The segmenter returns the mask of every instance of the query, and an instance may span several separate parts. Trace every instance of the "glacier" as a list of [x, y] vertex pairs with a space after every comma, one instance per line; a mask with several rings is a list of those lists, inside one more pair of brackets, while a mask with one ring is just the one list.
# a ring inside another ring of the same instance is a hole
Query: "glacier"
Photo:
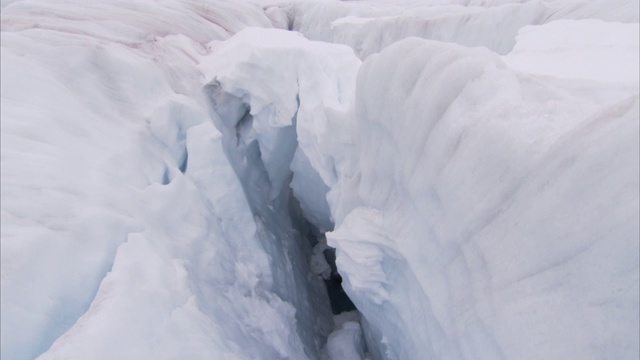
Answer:
[[251, 0], [85, 1], [2, 0], [1, 23], [1, 358], [6, 359], [405, 359], [637, 359], [640, 355], [640, 98], [638, 1], [384, 0], [342, 1]]

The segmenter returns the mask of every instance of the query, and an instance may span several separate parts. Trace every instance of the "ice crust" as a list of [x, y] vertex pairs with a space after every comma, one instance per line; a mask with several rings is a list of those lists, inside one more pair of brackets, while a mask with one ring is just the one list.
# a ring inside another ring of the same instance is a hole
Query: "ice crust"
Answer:
[[[239, 2], [143, 1], [2, 1], [1, 214], [1, 355], [3, 359], [376, 359], [632, 359], [640, 357], [640, 299], [638, 3], [631, 1], [377, 1]], [[335, 248], [344, 287], [360, 312], [332, 318], [320, 278], [329, 265], [319, 257], [327, 244]]]

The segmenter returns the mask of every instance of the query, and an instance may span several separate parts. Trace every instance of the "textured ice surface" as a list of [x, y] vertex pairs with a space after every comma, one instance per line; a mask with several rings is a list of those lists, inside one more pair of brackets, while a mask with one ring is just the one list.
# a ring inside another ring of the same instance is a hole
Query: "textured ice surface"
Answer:
[[[165, 1], [2, 1], [1, 214], [1, 343], [2, 359], [296, 359], [330, 357], [337, 359], [633, 359], [639, 356], [639, 254], [638, 1], [453, 1], [427, 0], [335, 2]], [[347, 291], [362, 314], [332, 319], [320, 279], [308, 272], [315, 258], [309, 240], [326, 231], [329, 246], [337, 247], [337, 261]], [[313, 39], [345, 44], [351, 47], [307, 40], [290, 27]]]
[[[309, 41], [298, 33], [272, 29], [246, 29], [227, 42], [219, 51], [200, 66], [210, 82], [209, 91], [215, 108], [226, 114], [222, 118], [222, 127], [237, 144], [243, 143], [248, 145], [255, 140], [268, 177], [268, 191], [273, 199], [293, 174], [291, 186], [307, 219], [322, 232], [332, 229], [331, 217], [325, 196], [335, 176], [329, 156], [320, 152], [320, 147], [332, 142], [339, 135], [328, 117], [328, 113], [345, 109], [354, 91], [356, 73], [360, 63], [349, 47], [332, 44]], [[248, 117], [242, 120], [245, 111]]]
[[[345, 288], [360, 311], [379, 335], [375, 341], [391, 359], [435, 358], [450, 359], [505, 358], [633, 358], [638, 356], [638, 80], [629, 78], [632, 84], [578, 77], [577, 71], [570, 81], [552, 75], [565, 70], [554, 64], [555, 54], [544, 48], [537, 52], [545, 77], [515, 72], [492, 52], [412, 38], [404, 40], [367, 59], [359, 70], [355, 106], [344, 117], [353, 119], [352, 150], [345, 153], [337, 179], [328, 196], [337, 229], [327, 235], [329, 245], [337, 248], [337, 263], [345, 279]], [[621, 50], [618, 72], [632, 75], [636, 70], [632, 60], [637, 54], [637, 45]], [[637, 35], [637, 26], [610, 25], [611, 29], [632, 37]], [[588, 73], [604, 71], [596, 61]], [[571, 53], [571, 49], [556, 49], [562, 57]], [[566, 31], [573, 31], [573, 24], [566, 24]], [[620, 40], [612, 35], [612, 45]], [[596, 55], [599, 45], [590, 50]]]
[[254, 218], [242, 188], [223, 150], [222, 136], [211, 120], [203, 93], [204, 76], [198, 69], [200, 58], [209, 54], [216, 40], [224, 40], [245, 26], [270, 26], [260, 7], [251, 3], [127, 2], [57, 3], [22, 1], [2, 5], [2, 359], [100, 358], [107, 359], [199, 359], [314, 358], [331, 328], [330, 311], [324, 331], [310, 300], [299, 301], [310, 293], [292, 283], [295, 270], [305, 279], [306, 266], [273, 258], [285, 250], [264, 247], [261, 222]]

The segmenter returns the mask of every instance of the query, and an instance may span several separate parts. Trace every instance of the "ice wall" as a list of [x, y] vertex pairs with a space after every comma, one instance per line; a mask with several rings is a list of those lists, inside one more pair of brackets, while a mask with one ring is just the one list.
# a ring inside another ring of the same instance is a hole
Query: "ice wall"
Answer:
[[[100, 358], [111, 359], [167, 358], [300, 359], [319, 357], [330, 329], [328, 305], [319, 280], [305, 272], [311, 250], [306, 240], [326, 231], [349, 294], [363, 314], [361, 324], [344, 320], [325, 346], [325, 356], [363, 358], [362, 337], [373, 359], [589, 359], [638, 357], [638, 238], [638, 45], [637, 2], [501, 1], [381, 1], [288, 3], [149, 1], [56, 2], [2, 1], [2, 236], [2, 357], [10, 359]], [[283, 29], [299, 29], [309, 38], [346, 44], [352, 47], [309, 40]], [[282, 30], [240, 29], [276, 26]]]
[[[382, 1], [357, 2], [309, 2], [280, 5], [292, 20], [293, 27], [313, 39], [347, 44], [365, 61], [359, 72], [354, 105], [345, 113], [332, 114], [333, 132], [340, 136], [319, 150], [333, 159], [329, 166], [336, 175], [325, 179], [335, 230], [327, 235], [330, 245], [338, 248], [338, 263], [350, 295], [365, 317], [363, 324], [370, 351], [378, 358], [405, 359], [430, 358], [454, 359], [501, 358], [636, 358], [640, 352], [638, 338], [638, 105], [638, 11], [636, 2], [489, 2], [453, 5], [440, 2], [408, 1], [398, 4]], [[410, 36], [486, 48], [492, 51], [418, 40]]]
[[[523, 32], [520, 40], [537, 61], [525, 73], [511, 69], [500, 57], [489, 51], [411, 38], [397, 43], [365, 61], [358, 74], [355, 105], [343, 117], [352, 120], [348, 151], [338, 155], [337, 182], [327, 196], [337, 228], [327, 235], [329, 245], [337, 248], [337, 263], [345, 279], [346, 290], [367, 321], [381, 356], [392, 359], [634, 358], [638, 356], [638, 239], [638, 183], [639, 171], [637, 41], [638, 26], [594, 21], [550, 24]], [[614, 63], [584, 60], [606, 55], [611, 47], [621, 50]], [[603, 36], [576, 44], [569, 35], [592, 31]], [[591, 69], [566, 73], [565, 56]], [[508, 64], [519, 63], [519, 51], [504, 59]], [[533, 47], [542, 36], [549, 46]], [[603, 81], [601, 74], [618, 74]], [[601, 47], [605, 37], [609, 46]]]
[[[279, 32], [246, 31], [231, 41], [218, 58], [235, 59], [226, 65], [206, 64], [206, 68], [219, 68], [212, 84], [244, 106], [235, 119], [251, 115], [250, 127], [242, 119], [225, 125], [234, 145], [256, 143], [266, 164], [271, 158], [289, 165], [294, 178], [304, 176], [308, 187], [296, 192], [309, 219], [320, 225], [326, 214], [323, 203], [304, 198], [307, 193], [328, 187], [328, 208], [336, 229], [327, 235], [330, 245], [338, 248], [338, 265], [345, 278], [346, 288], [365, 318], [362, 325], [373, 357], [395, 359], [441, 358], [446, 359], [505, 358], [574, 358], [627, 357], [637, 355], [638, 225], [637, 69], [637, 24], [622, 25], [595, 20], [563, 21], [523, 29], [513, 52], [503, 58], [488, 50], [410, 38], [368, 58], [358, 72], [354, 101], [328, 106], [341, 80], [337, 68], [309, 46], [336, 59], [345, 58], [330, 47]], [[291, 153], [303, 154], [308, 168], [296, 168]], [[266, 183], [281, 184], [279, 171], [268, 175]], [[299, 144], [287, 140], [294, 128]], [[301, 85], [315, 78], [311, 92]], [[321, 68], [308, 65], [311, 53]], [[278, 163], [266, 167], [287, 168]], [[587, 40], [578, 34], [593, 34]]]
[[224, 139], [213, 123], [203, 91], [205, 75], [197, 67], [220, 43], [245, 26], [272, 26], [261, 7], [253, 3], [220, 1], [204, 3], [169, 1], [40, 2], [31, 0], [2, 3], [2, 292], [2, 359], [142, 359], [283, 359], [316, 358], [331, 328], [316, 319], [315, 305], [323, 298], [299, 283], [304, 278], [306, 257], [293, 244], [286, 250], [278, 239], [265, 240], [264, 219], [255, 218], [243, 188], [224, 151]]
[[[276, 268], [282, 263], [295, 265], [286, 275], [292, 277], [291, 281], [274, 278], [274, 287], [280, 296], [292, 302], [297, 309], [309, 309], [317, 317], [299, 323], [298, 333], [306, 334], [310, 325], [321, 329], [326, 337], [334, 328], [327, 295], [337, 295], [324, 287], [335, 284], [312, 273], [313, 265], [307, 260], [314, 257], [312, 249], [324, 232], [333, 229], [333, 222], [326, 199], [328, 188], [322, 177], [335, 175], [324, 167], [329, 164], [326, 155], [318, 153], [319, 139], [329, 135], [332, 129], [327, 120], [327, 111], [345, 109], [352, 97], [359, 61], [349, 47], [309, 41], [299, 34], [282, 30], [245, 29], [228, 41], [200, 65], [209, 82], [204, 89], [217, 125], [224, 135], [225, 149], [230, 162], [241, 180], [247, 199], [257, 221], [262, 224], [261, 239], [271, 255], [271, 263]], [[347, 306], [332, 299], [331, 311]], [[313, 163], [307, 154], [313, 154]]]
[[[263, 191], [274, 199], [284, 186], [289, 187], [289, 182], [306, 218], [322, 233], [334, 227], [326, 200], [327, 184], [332, 184], [335, 178], [331, 156], [321, 152], [323, 147], [333, 143], [340, 135], [328, 114], [345, 110], [351, 100], [355, 87], [355, 77], [361, 62], [354, 55], [352, 50], [345, 46], [309, 41], [297, 33], [280, 30], [246, 29], [229, 41], [209, 60], [204, 61], [201, 66], [210, 82], [205, 91], [211, 99], [215, 111], [221, 115], [220, 127], [230, 140], [230, 147], [251, 146], [254, 141], [267, 174]], [[241, 157], [233, 162], [246, 162]]]

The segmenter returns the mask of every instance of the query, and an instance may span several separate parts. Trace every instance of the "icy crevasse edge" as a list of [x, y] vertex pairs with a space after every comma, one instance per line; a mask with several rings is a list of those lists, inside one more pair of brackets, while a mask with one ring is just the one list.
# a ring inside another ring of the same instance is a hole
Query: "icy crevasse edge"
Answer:
[[561, 54], [579, 61], [584, 54], [599, 56], [603, 40], [620, 50], [618, 62], [583, 62], [596, 73], [609, 70], [602, 66], [619, 67], [615, 72], [633, 75], [639, 46], [630, 39], [637, 38], [637, 25], [576, 21], [555, 23], [528, 29], [524, 37], [560, 36], [562, 32], [604, 31], [602, 37], [573, 51], [571, 42], [556, 49], [539, 51], [539, 68], [547, 77], [518, 74], [507, 67], [499, 57], [487, 51], [416, 39], [403, 40], [364, 61], [358, 76], [355, 104], [343, 118], [353, 120], [352, 149], [337, 160], [338, 181], [327, 195], [337, 229], [327, 235], [329, 245], [338, 248], [338, 264], [345, 278], [345, 289], [371, 325], [381, 356], [396, 359], [430, 357], [452, 359], [499, 358], [565, 358], [638, 357], [638, 344], [638, 92], [637, 77], [615, 78], [599, 81], [574, 75], [568, 81], [555, 59]]

